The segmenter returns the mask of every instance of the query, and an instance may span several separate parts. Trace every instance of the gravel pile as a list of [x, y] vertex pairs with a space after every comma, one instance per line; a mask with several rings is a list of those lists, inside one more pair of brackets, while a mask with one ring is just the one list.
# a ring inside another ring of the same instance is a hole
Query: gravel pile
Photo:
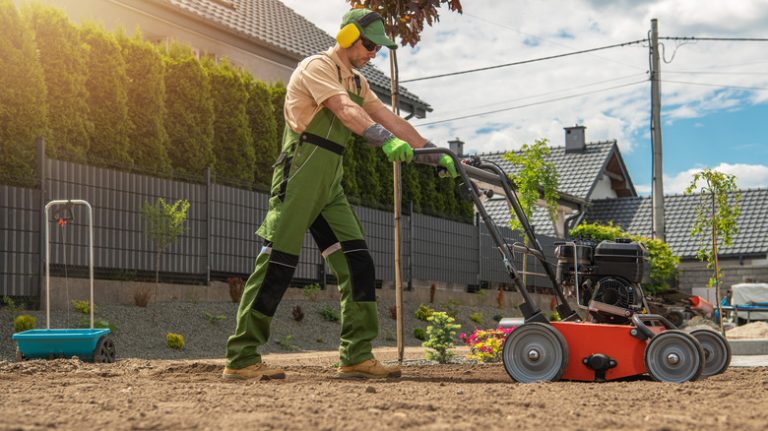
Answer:
[[[115, 341], [118, 358], [181, 359], [224, 358], [227, 337], [234, 331], [237, 306], [232, 303], [154, 303], [145, 308], [121, 305], [96, 305], [95, 317], [116, 326]], [[338, 349], [339, 323], [325, 320], [321, 315], [321, 309], [330, 307], [338, 313], [339, 306], [337, 301], [286, 300], [281, 302], [272, 324], [272, 333], [269, 343], [261, 349], [261, 353], [275, 353], [293, 351], [325, 351]], [[496, 326], [493, 316], [512, 316], [516, 310], [500, 310], [494, 307], [471, 307], [454, 304], [431, 304], [437, 310], [451, 310], [457, 312], [457, 323], [462, 325], [458, 333], [472, 331], [475, 327], [492, 328]], [[45, 328], [45, 311], [18, 311], [0, 308], [0, 360], [13, 360], [15, 353], [15, 343], [10, 339], [13, 332], [13, 318], [19, 314], [29, 314], [37, 318], [37, 328]], [[385, 346], [396, 347], [395, 321], [389, 314], [394, 301], [379, 301], [380, 335], [374, 342], [374, 347]], [[413, 330], [417, 327], [426, 328], [427, 323], [416, 319], [415, 312], [420, 304], [404, 304], [405, 346], [421, 346], [421, 341], [413, 337]], [[83, 320], [87, 326], [87, 316], [71, 310], [51, 311], [51, 328], [78, 328]], [[166, 334], [170, 332], [184, 335], [186, 347], [180, 351], [166, 347]], [[298, 305], [305, 314], [299, 323], [292, 318], [292, 309]], [[479, 324], [470, 320], [471, 313], [481, 313], [483, 322]]]

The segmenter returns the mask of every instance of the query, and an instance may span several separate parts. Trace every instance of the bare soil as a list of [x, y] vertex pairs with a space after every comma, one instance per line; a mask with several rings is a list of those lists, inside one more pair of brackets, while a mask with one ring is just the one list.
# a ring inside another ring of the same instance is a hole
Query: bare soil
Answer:
[[[267, 355], [267, 362], [285, 367], [289, 377], [285, 380], [234, 382], [220, 379], [223, 360], [159, 360], [125, 359], [112, 364], [88, 364], [75, 359], [46, 361], [0, 362], [0, 430], [75, 429], [145, 430], [156, 429], [303, 429], [322, 430], [351, 429], [544, 429], [733, 430], [764, 430], [768, 421], [768, 368], [731, 368], [721, 375], [685, 384], [658, 383], [642, 377], [626, 381], [602, 383], [562, 382], [524, 385], [511, 381], [501, 364], [481, 365], [460, 364], [428, 365], [414, 359], [405, 362], [402, 379], [381, 381], [346, 381], [334, 379], [336, 352]], [[405, 358], [423, 357], [417, 349], [408, 349]], [[391, 350], [376, 353], [382, 359], [394, 357]]]

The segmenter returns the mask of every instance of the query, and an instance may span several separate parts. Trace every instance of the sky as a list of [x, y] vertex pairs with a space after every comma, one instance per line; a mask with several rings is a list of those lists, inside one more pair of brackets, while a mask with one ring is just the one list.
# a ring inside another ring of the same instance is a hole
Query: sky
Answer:
[[[564, 146], [564, 126], [585, 125], [587, 142], [616, 140], [637, 192], [642, 195], [651, 194], [652, 156], [650, 129], [649, 49], [646, 42], [631, 45], [522, 65], [401, 84], [434, 108], [425, 119], [410, 120], [423, 136], [442, 146], [456, 137], [465, 142], [465, 153], [507, 152], [545, 138], [553, 146]], [[658, 19], [659, 37], [768, 38], [768, 0], [562, 0], [534, 1], [462, 0], [463, 15], [441, 8], [439, 22], [424, 30], [416, 47], [398, 47], [397, 54], [401, 81], [428, 76], [527, 60], [645, 39], [649, 36], [652, 18]], [[661, 87], [664, 194], [681, 194], [697, 171], [709, 167], [735, 176], [739, 189], [768, 187], [768, 42], [694, 41], [662, 40]], [[331, 35], [337, 34], [341, 17], [350, 5], [342, 0], [282, 0], [287, 5]], [[373, 64], [389, 75], [388, 50], [381, 50]]]

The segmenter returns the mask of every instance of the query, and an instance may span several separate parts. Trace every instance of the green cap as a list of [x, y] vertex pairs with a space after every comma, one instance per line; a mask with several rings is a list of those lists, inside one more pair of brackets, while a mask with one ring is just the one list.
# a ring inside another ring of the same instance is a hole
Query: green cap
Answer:
[[[391, 49], [397, 49], [397, 44], [386, 36], [383, 19], [378, 14], [368, 9], [359, 8], [349, 10], [343, 17], [341, 26], [342, 28], [347, 25], [354, 22], [363, 30], [363, 36], [367, 39], [378, 45], [387, 47]], [[363, 19], [370, 14], [376, 14], [365, 19]]]

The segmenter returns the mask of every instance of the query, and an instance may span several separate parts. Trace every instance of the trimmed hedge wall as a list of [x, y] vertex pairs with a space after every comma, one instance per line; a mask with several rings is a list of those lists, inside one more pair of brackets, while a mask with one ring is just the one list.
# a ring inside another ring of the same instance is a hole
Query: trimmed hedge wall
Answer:
[[[139, 33], [128, 37], [121, 29], [113, 35], [94, 23], [73, 24], [61, 10], [38, 4], [26, 5], [20, 14], [11, 0], [0, 0], [0, 108], [0, 183], [25, 186], [35, 186], [35, 139], [42, 136], [47, 140], [46, 150], [49, 157], [153, 175], [202, 182], [206, 168], [211, 167], [216, 182], [249, 189], [268, 190], [272, 175], [272, 164], [279, 153], [284, 126], [283, 109], [285, 86], [281, 83], [267, 85], [227, 61], [196, 57], [190, 47], [175, 43], [161, 47], [143, 40]], [[344, 187], [352, 203], [383, 209], [391, 209], [393, 197], [392, 166], [380, 152], [358, 139], [346, 150]], [[454, 180], [437, 178], [433, 168], [415, 165], [402, 165], [403, 207], [407, 209], [411, 201], [415, 211], [467, 222], [472, 220], [472, 205], [460, 199]]]

